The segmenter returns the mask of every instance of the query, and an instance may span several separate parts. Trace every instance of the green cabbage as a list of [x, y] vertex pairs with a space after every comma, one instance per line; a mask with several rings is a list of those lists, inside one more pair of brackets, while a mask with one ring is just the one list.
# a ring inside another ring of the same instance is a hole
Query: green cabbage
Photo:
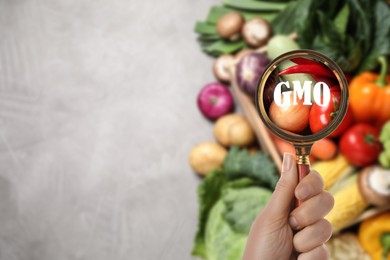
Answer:
[[192, 254], [208, 260], [236, 260], [241, 259], [246, 242], [248, 233], [252, 223], [258, 213], [270, 199], [272, 192], [268, 187], [273, 187], [277, 178], [274, 166], [271, 160], [266, 156], [260, 153], [253, 155], [249, 155], [246, 150], [240, 151], [236, 148], [232, 148], [224, 163], [224, 170], [215, 170], [208, 175], [198, 187], [199, 205], [199, 214], [198, 229], [195, 239], [195, 243]]

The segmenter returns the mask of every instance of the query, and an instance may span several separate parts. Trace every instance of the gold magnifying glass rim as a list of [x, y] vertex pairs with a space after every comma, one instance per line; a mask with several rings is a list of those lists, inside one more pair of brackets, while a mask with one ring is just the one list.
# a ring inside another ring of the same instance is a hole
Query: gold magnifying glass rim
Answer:
[[[265, 69], [260, 78], [257, 87], [255, 98], [256, 108], [259, 115], [264, 124], [268, 127], [271, 132], [280, 138], [296, 145], [308, 145], [314, 143], [314, 142], [324, 138], [333, 132], [341, 123], [347, 111], [349, 97], [348, 84], [343, 72], [337, 64], [325, 55], [319, 52], [311, 50], [294, 50], [283, 54], [274, 59]], [[271, 74], [278, 66], [281, 62], [298, 57], [305, 57], [315, 59], [328, 67], [333, 72], [337, 79], [341, 90], [341, 100], [337, 116], [331, 121], [329, 125], [322, 130], [314, 134], [306, 135], [300, 135], [286, 131], [275, 125], [269, 117], [264, 105], [263, 99], [264, 91], [268, 79]]]

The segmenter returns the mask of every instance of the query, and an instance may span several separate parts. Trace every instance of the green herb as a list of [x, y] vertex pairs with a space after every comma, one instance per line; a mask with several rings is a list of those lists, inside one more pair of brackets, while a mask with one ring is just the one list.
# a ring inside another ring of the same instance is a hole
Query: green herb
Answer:
[[223, 0], [224, 5], [232, 7], [239, 9], [257, 11], [278, 11], [282, 10], [286, 7], [286, 3], [282, 3], [278, 2], [274, 3], [275, 2], [268, 2], [253, 0]]
[[212, 7], [211, 7], [207, 16], [206, 21], [209, 24], [214, 24], [214, 25], [218, 22], [219, 18], [226, 14], [227, 13], [233, 11], [239, 12], [243, 16], [245, 20], [248, 20], [253, 18], [260, 17], [268, 21], [272, 21], [276, 16], [278, 12], [279, 11], [258, 11], [238, 10], [231, 7], [221, 6], [214, 6]]
[[349, 17], [349, 8], [348, 4], [344, 4], [343, 8], [341, 9], [337, 15], [334, 20], [334, 25], [339, 33], [342, 35], [344, 35], [346, 31]]
[[299, 9], [297, 8], [298, 2], [291, 2], [287, 7], [276, 16], [272, 22], [273, 31], [277, 33], [278, 34], [286, 35], [295, 32], [295, 19], [299, 14]]
[[221, 6], [212, 6], [210, 9], [206, 19], [206, 22], [211, 24], [215, 24], [218, 22], [219, 18], [228, 13], [232, 11], [232, 8], [225, 7]]
[[205, 34], [204, 35], [200, 35], [198, 38], [199, 41], [204, 42], [205, 40], [205, 42], [209, 41], [214, 42], [218, 40], [222, 40], [220, 36], [212, 34], [209, 35]]
[[311, 49], [319, 51], [325, 54], [335, 61], [346, 72], [355, 74], [367, 70], [371, 70], [376, 67], [378, 55], [390, 55], [390, 6], [383, 0], [349, 0], [337, 1], [315, 0], [299, 0], [290, 4], [272, 21], [273, 30], [277, 33], [288, 34], [292, 32], [297, 32], [298, 36], [298, 44], [305, 49]]
[[216, 27], [214, 25], [206, 23], [207, 22], [197, 22], [195, 26], [195, 32], [202, 34], [212, 35], [216, 35], [217, 34]]
[[214, 42], [210, 45], [204, 48], [203, 49], [203, 50], [212, 55], [217, 56], [224, 54], [234, 53], [235, 52], [245, 47], [246, 47], [246, 43], [242, 40], [231, 42], [223, 40], [219, 40]]
[[377, 64], [378, 57], [382, 55], [390, 55], [390, 6], [384, 1], [377, 1], [374, 10], [374, 14], [373, 21], [371, 27], [373, 33], [372, 37], [372, 41], [370, 45], [367, 49], [368, 50], [364, 55], [365, 58], [360, 66], [359, 71], [372, 70]]

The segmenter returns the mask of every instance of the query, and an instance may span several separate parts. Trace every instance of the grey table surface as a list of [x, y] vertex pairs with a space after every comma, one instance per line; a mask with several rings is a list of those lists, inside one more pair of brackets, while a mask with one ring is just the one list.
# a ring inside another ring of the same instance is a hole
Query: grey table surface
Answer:
[[203, 85], [214, 80], [211, 71], [212, 59], [201, 52], [193, 34], [194, 21], [204, 19], [210, 6], [221, 3], [215, 0], [169, 0], [163, 1], [105, 0], [0, 0], [0, 260], [128, 259], [192, 259], [190, 254], [197, 221], [197, 203], [196, 190], [199, 179], [188, 166], [187, 157], [191, 147], [202, 140], [212, 140], [212, 124], [202, 117], [196, 108], [196, 95]]

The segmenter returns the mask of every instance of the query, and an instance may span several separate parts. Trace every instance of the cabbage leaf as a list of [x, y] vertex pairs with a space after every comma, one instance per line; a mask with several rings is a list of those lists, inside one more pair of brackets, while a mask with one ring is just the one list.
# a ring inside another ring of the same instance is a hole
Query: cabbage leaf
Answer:
[[[263, 186], [272, 186], [277, 176], [273, 177], [261, 177], [261, 175], [270, 175], [275, 174], [275, 167], [270, 159], [260, 152], [254, 155], [250, 155], [245, 149], [241, 151], [237, 148], [232, 148], [225, 160], [223, 170], [213, 170], [202, 182], [198, 188], [199, 211], [198, 222], [198, 229], [195, 237], [195, 241], [192, 254], [210, 260], [232, 260], [241, 259], [242, 254], [245, 247], [247, 236], [252, 223], [259, 211], [263, 208], [270, 198], [273, 191]], [[263, 169], [254, 171], [256, 168]], [[225, 173], [228, 169], [229, 174]]]

